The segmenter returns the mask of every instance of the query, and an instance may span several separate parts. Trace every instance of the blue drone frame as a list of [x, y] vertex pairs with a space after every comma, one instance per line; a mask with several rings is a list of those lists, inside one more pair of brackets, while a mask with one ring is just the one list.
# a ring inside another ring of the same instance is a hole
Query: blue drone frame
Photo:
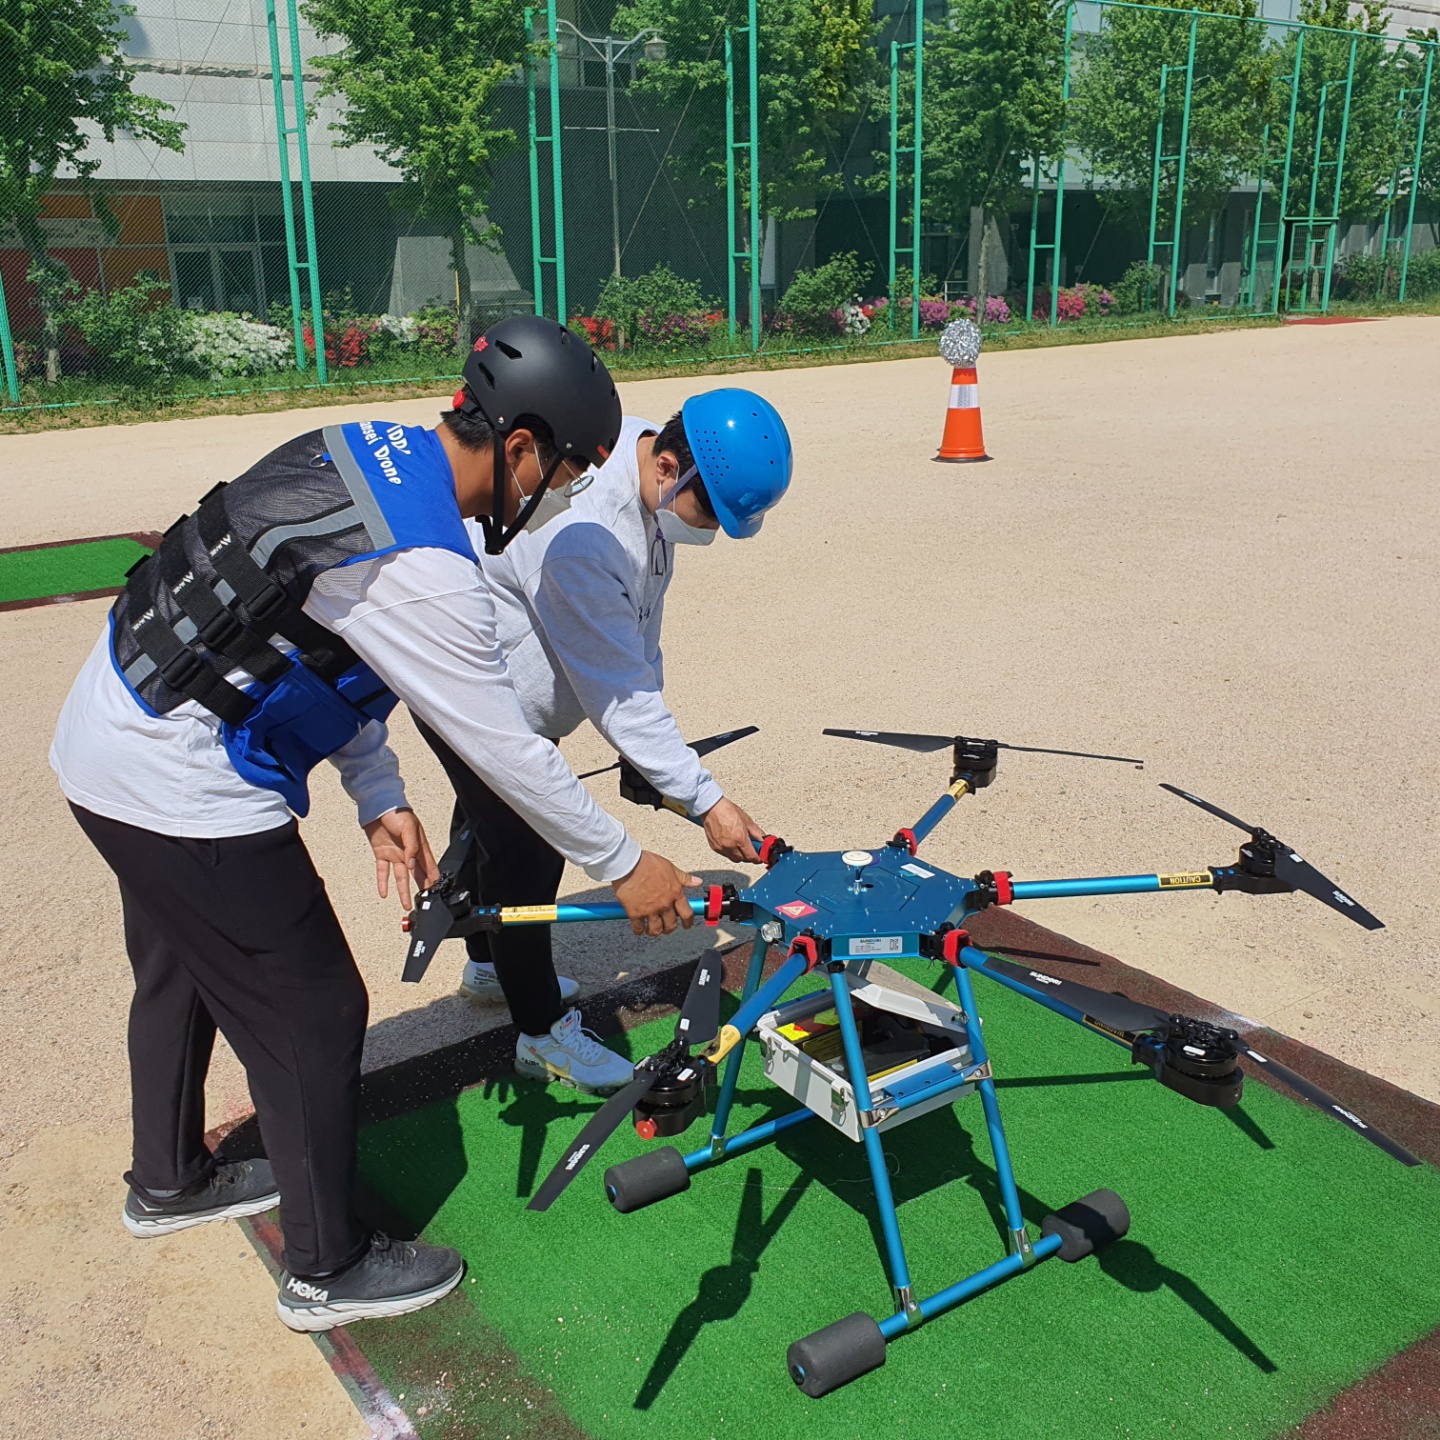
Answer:
[[[884, 1364], [889, 1341], [1053, 1255], [1073, 1263], [1125, 1235], [1129, 1214], [1119, 1196], [1100, 1189], [1044, 1218], [1038, 1239], [1029, 1235], [1021, 1207], [970, 974], [977, 973], [1127, 1049], [1166, 1086], [1202, 1104], [1230, 1107], [1240, 1100], [1244, 1056], [1406, 1165], [1419, 1160], [1306, 1079], [1251, 1048], [1236, 1031], [1160, 1011], [991, 956], [972, 944], [962, 922], [988, 906], [1055, 897], [1216, 889], [1268, 893], [1307, 892], [1371, 930], [1382, 923], [1267, 832], [1174, 787], [1163, 787], [1251, 834], [1235, 864], [1175, 873], [1014, 882], [1004, 871], [962, 879], [916, 859], [920, 844], [963, 796], [991, 783], [999, 748], [1032, 749], [958, 737], [829, 730], [824, 733], [923, 751], [953, 749], [951, 786], [919, 820], [875, 850], [807, 853], [767, 836], [759, 853], [767, 872], [743, 891], [717, 885], [691, 907], [711, 925], [725, 919], [757, 930], [739, 1007], [727, 1025], [720, 1023], [720, 966], [713, 950], [698, 963], [670, 1046], [637, 1064], [634, 1081], [605, 1102], [537, 1191], [528, 1208], [546, 1210], [631, 1112], [642, 1137], [678, 1135], [706, 1109], [706, 1089], [724, 1061], [708, 1142], [685, 1155], [668, 1145], [606, 1170], [605, 1192], [618, 1211], [629, 1212], [685, 1190], [693, 1173], [773, 1141], [820, 1113], [807, 1105], [733, 1135], [727, 1135], [746, 1040], [803, 975], [822, 968], [830, 980], [844, 1061], [873, 1185], [895, 1308], [879, 1320], [859, 1311], [790, 1345], [789, 1373], [805, 1394], [818, 1397]], [[979, 1090], [1009, 1235], [1006, 1256], [924, 1298], [915, 1298], [879, 1129], [902, 1112]], [[872, 1086], [852, 995], [872, 960], [941, 960], [951, 971], [968, 1047], [953, 1063], [882, 1074]], [[475, 908], [452, 880], [468, 836], [460, 835], [442, 862], [442, 882], [421, 897], [407, 924], [412, 936], [405, 978], [419, 979], [442, 938], [517, 924], [585, 922], [625, 918], [619, 904]], [[621, 761], [622, 792], [630, 799], [659, 806], [668, 803]], [[768, 980], [762, 975], [769, 947], [784, 944], [786, 958]], [[697, 743], [708, 751], [752, 729]]]

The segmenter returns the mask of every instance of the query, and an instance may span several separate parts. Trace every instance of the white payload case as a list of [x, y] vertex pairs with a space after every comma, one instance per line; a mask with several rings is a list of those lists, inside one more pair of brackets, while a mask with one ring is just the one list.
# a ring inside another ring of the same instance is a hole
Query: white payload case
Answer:
[[[782, 1032], [782, 1027], [793, 1026], [834, 1008], [834, 993], [827, 988], [800, 997], [761, 1016], [754, 1030], [764, 1052], [764, 1070], [768, 1079], [857, 1143], [863, 1131], [851, 1081]], [[923, 998], [868, 981], [869, 961], [849, 966], [851, 997], [858, 1005], [918, 1022], [924, 1035], [938, 1047], [938, 1053], [909, 1061], [869, 1079], [873, 1110], [884, 1112], [891, 1085], [904, 1094], [947, 1078], [973, 1064], [962, 1010], [937, 996]], [[973, 1093], [973, 1083], [949, 1089], [886, 1117], [875, 1128], [882, 1132]]]

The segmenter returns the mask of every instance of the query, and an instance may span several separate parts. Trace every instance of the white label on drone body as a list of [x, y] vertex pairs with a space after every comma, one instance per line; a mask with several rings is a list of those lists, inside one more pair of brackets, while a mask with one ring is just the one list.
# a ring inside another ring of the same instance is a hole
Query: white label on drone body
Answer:
[[934, 872], [929, 871], [918, 865], [913, 863], [906, 863], [901, 868], [906, 872], [921, 879], [926, 879], [933, 878]]
[[849, 955], [856, 956], [901, 955], [904, 951], [903, 938], [899, 936], [863, 937], [851, 938], [849, 942]]

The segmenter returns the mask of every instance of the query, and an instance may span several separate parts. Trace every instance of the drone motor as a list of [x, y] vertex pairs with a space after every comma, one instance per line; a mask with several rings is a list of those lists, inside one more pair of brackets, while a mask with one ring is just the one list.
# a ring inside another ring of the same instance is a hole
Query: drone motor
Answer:
[[1229, 1109], [1240, 1101], [1245, 1076], [1239, 1066], [1234, 1033], [1200, 1020], [1175, 1014], [1153, 1034], [1141, 1035], [1135, 1040], [1132, 1053], [1135, 1060], [1148, 1065], [1162, 1084], [1198, 1104]]
[[713, 1079], [715, 1067], [707, 1060], [686, 1058], [662, 1077], [638, 1100], [633, 1112], [636, 1131], [645, 1139], [667, 1138], [683, 1133], [706, 1109], [706, 1087]]

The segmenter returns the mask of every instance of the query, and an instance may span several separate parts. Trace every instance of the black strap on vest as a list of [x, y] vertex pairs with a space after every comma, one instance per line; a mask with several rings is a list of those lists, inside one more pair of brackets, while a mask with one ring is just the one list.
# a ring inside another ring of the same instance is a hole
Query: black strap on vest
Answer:
[[188, 563], [182, 546], [178, 540], [168, 545], [162, 544], [157, 553], [164, 582], [174, 600], [196, 626], [197, 637], [207, 648], [247, 671], [259, 681], [268, 684], [278, 679], [292, 667], [291, 660], [248, 629], [234, 612], [221, 603], [209, 586], [196, 575]]
[[[152, 603], [140, 588], [138, 583], [145, 566], [139, 566], [132, 572], [127, 588], [132, 610], [138, 618], [131, 622], [131, 631], [142, 650], [155, 664], [161, 678], [167, 686], [233, 725], [241, 725], [255, 708], [255, 701], [227, 681], [224, 673], [181, 640], [173, 628], [156, 614]], [[146, 563], [155, 563], [153, 555]]]
[[331, 683], [358, 662], [358, 655], [339, 637], [308, 616], [247, 552], [234, 534], [223, 502], [223, 482], [206, 494], [196, 512], [197, 532], [218, 575], [232, 588], [256, 626], [288, 638], [305, 657], [307, 665], [321, 678]]

